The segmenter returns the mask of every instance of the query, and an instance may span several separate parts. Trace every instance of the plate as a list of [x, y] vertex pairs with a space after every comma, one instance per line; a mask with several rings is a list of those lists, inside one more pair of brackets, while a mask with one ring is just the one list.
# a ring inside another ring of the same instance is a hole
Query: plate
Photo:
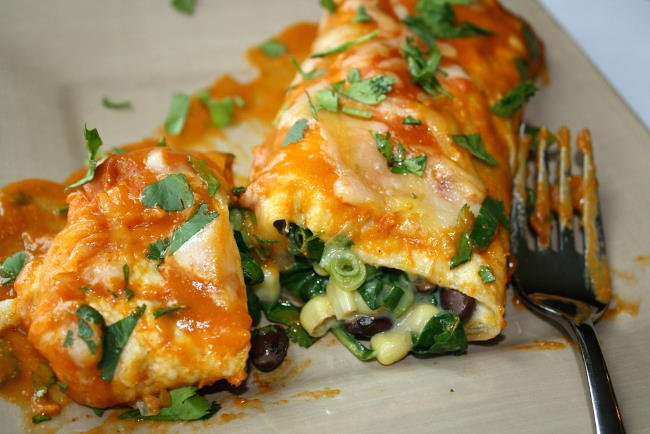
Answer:
[[[317, 20], [322, 13], [315, 0], [240, 0], [236, 2], [200, 1], [194, 16], [180, 15], [165, 2], [150, 0], [129, 1], [71, 0], [60, 2], [25, 1], [0, 3], [0, 185], [30, 176], [60, 180], [83, 163], [82, 124], [98, 128], [106, 144], [117, 146], [147, 136], [164, 120], [172, 91], [195, 92], [227, 71], [242, 80], [253, 75], [243, 56], [245, 48], [260, 43], [297, 20]], [[359, 362], [330, 337], [322, 340], [308, 351], [292, 346], [287, 365], [269, 377], [272, 389], [259, 394], [255, 385], [264, 387], [264, 378], [252, 379], [239, 401], [224, 391], [215, 395], [224, 407], [211, 421], [163, 425], [172, 432], [189, 430], [243, 432], [475, 432], [493, 433], [592, 432], [590, 406], [576, 348], [564, 344], [559, 331], [527, 311], [513, 306], [508, 294], [507, 328], [497, 343], [470, 346], [468, 355], [421, 360], [410, 357], [392, 367]], [[650, 233], [645, 227], [650, 210], [647, 167], [650, 160], [650, 134], [568, 37], [536, 2], [511, 0], [504, 3], [530, 22], [545, 43], [551, 80], [528, 107], [526, 118], [537, 124], [546, 123], [552, 130], [567, 124], [575, 134], [579, 128], [590, 127], [594, 139], [607, 242], [615, 292], [624, 300], [641, 303], [637, 316], [621, 313], [613, 320], [602, 320], [597, 327], [629, 433], [640, 432], [650, 425], [647, 393], [650, 388], [650, 313], [648, 295], [641, 283], [647, 277]], [[117, 428], [110, 415], [100, 419], [78, 406], [71, 406], [48, 426], [65, 432], [84, 431], [100, 424], [106, 432]], [[29, 428], [17, 407], [0, 401], [0, 414], [4, 432], [19, 432]], [[134, 111], [109, 111], [100, 106], [102, 96], [133, 101]], [[238, 136], [243, 144], [254, 145], [260, 133]], [[125, 424], [121, 428], [147, 430], [148, 425]], [[528, 345], [535, 340], [554, 341], [557, 345]]]

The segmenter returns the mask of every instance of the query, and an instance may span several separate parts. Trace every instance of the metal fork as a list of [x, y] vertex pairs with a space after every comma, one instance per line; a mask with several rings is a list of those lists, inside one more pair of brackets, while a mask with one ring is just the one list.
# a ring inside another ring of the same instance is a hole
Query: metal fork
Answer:
[[[513, 277], [513, 285], [528, 307], [559, 325], [569, 333], [577, 343], [581, 353], [591, 397], [596, 433], [624, 433], [624, 427], [610, 378], [593, 324], [601, 316], [610, 300], [611, 287], [599, 206], [596, 175], [589, 130], [582, 130], [577, 139], [577, 147], [583, 158], [582, 171], [579, 188], [582, 192], [580, 219], [581, 235], [583, 249], [576, 250], [574, 232], [574, 208], [572, 200], [571, 155], [570, 134], [567, 128], [561, 128], [555, 136], [559, 147], [559, 156], [557, 164], [557, 222], [553, 222], [551, 210], [551, 192], [547, 159], [548, 132], [543, 126], [539, 133], [535, 162], [535, 206], [529, 221], [527, 210], [527, 166], [531, 137], [525, 137], [520, 140], [517, 158], [518, 168], [515, 176], [512, 215], [513, 230], [511, 236], [512, 249], [518, 262]], [[551, 248], [554, 234], [557, 241], [556, 249]], [[535, 238], [532, 250], [528, 245], [530, 238]]]

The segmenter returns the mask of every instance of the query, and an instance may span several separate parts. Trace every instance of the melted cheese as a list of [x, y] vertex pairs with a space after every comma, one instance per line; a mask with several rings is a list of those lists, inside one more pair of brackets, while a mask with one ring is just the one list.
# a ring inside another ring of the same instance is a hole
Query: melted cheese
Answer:
[[[277, 121], [277, 128], [256, 151], [254, 169], [243, 203], [255, 210], [264, 238], [278, 237], [273, 227], [274, 220], [286, 220], [309, 228], [326, 240], [344, 232], [353, 241], [353, 248], [366, 263], [400, 269], [421, 276], [438, 285], [458, 289], [477, 299], [478, 307], [466, 325], [469, 339], [488, 339], [498, 334], [504, 325], [503, 316], [504, 293], [507, 280], [505, 258], [509, 250], [507, 233], [500, 228], [491, 246], [485, 252], [475, 252], [471, 262], [452, 270], [448, 262], [455, 253], [460, 231], [456, 223], [460, 209], [466, 203], [476, 215], [486, 195], [502, 200], [510, 210], [511, 166], [520, 114], [507, 121], [490, 114], [490, 107], [520, 82], [514, 63], [515, 57], [530, 61], [532, 74], [542, 68], [541, 60], [527, 58], [520, 20], [507, 12], [496, 1], [485, 0], [475, 6], [454, 6], [459, 21], [468, 21], [493, 31], [492, 36], [446, 39], [443, 46], [441, 67], [449, 73], [446, 77], [439, 75], [442, 86], [454, 97], [430, 96], [411, 81], [401, 48], [410, 32], [401, 22], [406, 7], [411, 14], [414, 6], [412, 1], [379, 2], [359, 0], [340, 1], [335, 14], [325, 14], [312, 50], [319, 52], [359, 38], [378, 28], [381, 34], [372, 40], [349, 48], [342, 53], [307, 60], [303, 70], [327, 70], [324, 75], [306, 82], [297, 77]], [[368, 120], [319, 110], [317, 120], [312, 117], [306, 94], [345, 79], [350, 68], [358, 68], [363, 79], [382, 74], [394, 78], [396, 82], [385, 100], [377, 105], [363, 105], [342, 96], [341, 103], [373, 111], [372, 118]], [[392, 143], [401, 142], [411, 155], [427, 155], [427, 165], [422, 177], [392, 173], [385, 159], [379, 152], [369, 130], [391, 133]], [[487, 150], [500, 163], [494, 167], [485, 165], [450, 139], [452, 134], [471, 134], [479, 131]], [[283, 147], [282, 142], [289, 128], [300, 118], [308, 119], [309, 125], [302, 140]], [[497, 279], [496, 283], [484, 284], [478, 275], [479, 265], [490, 265]], [[353, 23], [354, 11], [361, 4], [374, 19], [374, 23]], [[401, 122], [408, 114], [418, 118], [422, 126], [406, 126]]]

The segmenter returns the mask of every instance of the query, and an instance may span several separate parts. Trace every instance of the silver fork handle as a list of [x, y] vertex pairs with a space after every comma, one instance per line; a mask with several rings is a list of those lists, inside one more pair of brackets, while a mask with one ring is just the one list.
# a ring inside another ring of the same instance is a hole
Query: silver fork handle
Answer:
[[595, 423], [596, 433], [601, 434], [621, 433], [625, 432], [621, 415], [607, 368], [592, 321], [586, 320], [579, 324], [569, 321], [570, 329], [579, 347], [584, 365], [590, 392]]

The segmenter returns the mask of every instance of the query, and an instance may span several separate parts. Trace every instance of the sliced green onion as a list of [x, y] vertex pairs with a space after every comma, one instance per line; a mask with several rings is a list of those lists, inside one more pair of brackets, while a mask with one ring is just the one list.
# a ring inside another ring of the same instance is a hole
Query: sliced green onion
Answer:
[[337, 339], [353, 354], [360, 360], [367, 361], [376, 358], [376, 352], [366, 347], [362, 344], [352, 335], [347, 331], [342, 323], [339, 323], [330, 329]]
[[353, 291], [357, 289], [364, 283], [366, 276], [366, 268], [357, 255], [350, 250], [350, 242], [345, 238], [338, 237], [325, 244], [322, 258], [319, 265], [329, 272], [331, 277], [339, 288], [348, 291]]

